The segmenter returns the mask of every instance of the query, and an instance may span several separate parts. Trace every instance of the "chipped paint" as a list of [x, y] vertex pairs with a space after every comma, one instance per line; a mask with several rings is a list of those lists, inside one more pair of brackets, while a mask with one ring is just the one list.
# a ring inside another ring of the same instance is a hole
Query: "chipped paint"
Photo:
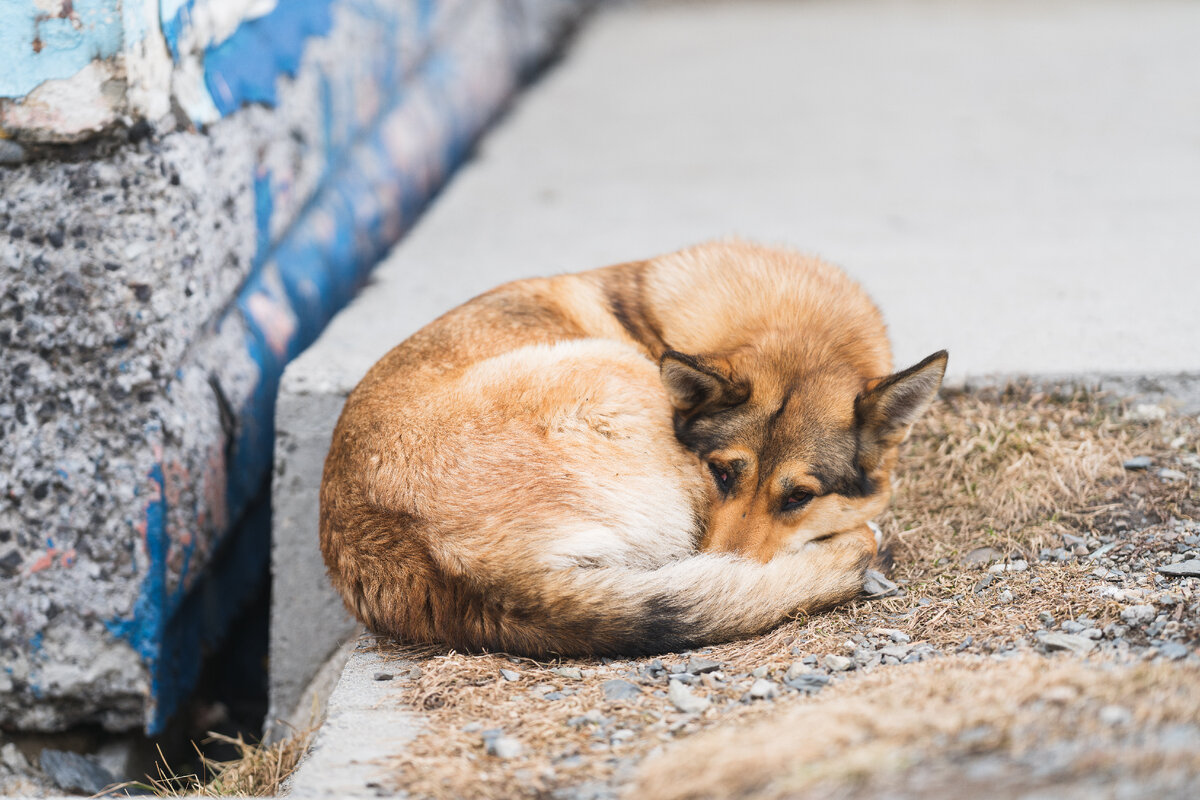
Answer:
[[273, 106], [276, 102], [276, 81], [282, 76], [295, 76], [308, 37], [326, 35], [332, 23], [330, 0], [308, 0], [301, 2], [294, 1], [277, 7], [268, 14], [243, 23], [227, 38], [206, 50], [204, 58], [205, 83], [216, 107], [223, 116], [231, 113], [247, 103], [261, 103]]
[[209, 124], [247, 102], [275, 103], [275, 80], [282, 75], [294, 75], [307, 38], [329, 31], [331, 0], [294, 0], [277, 6], [275, 0], [0, 0], [0, 64], [0, 130], [5, 138], [42, 143], [76, 142], [144, 119], [156, 124], [169, 115], [173, 101], [186, 111], [195, 125]]
[[37, 141], [52, 143], [73, 141], [103, 132], [115, 124], [117, 120], [116, 109], [124, 95], [124, 81], [114, 70], [113, 65], [105, 61], [91, 61], [70, 77], [43, 81], [18, 103], [10, 104], [1, 109], [3, 123], [9, 130], [26, 134], [36, 132]]
[[47, 80], [68, 80], [95, 60], [111, 58], [121, 51], [124, 35], [119, 0], [70, 0], [66, 2], [40, 2], [36, 0], [0, 0], [0, 52], [3, 56], [5, 68], [0, 71], [0, 98], [23, 98]]
[[6, 137], [29, 142], [54, 143], [72, 142], [103, 134], [132, 119], [159, 119], [170, 112], [171, 65], [157, 23], [156, 0], [0, 0], [0, 64], [0, 128]]

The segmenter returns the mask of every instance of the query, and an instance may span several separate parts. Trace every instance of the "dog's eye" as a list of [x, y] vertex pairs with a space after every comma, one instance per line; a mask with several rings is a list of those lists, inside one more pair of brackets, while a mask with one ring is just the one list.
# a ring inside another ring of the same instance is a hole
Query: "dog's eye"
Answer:
[[814, 498], [811, 493], [800, 491], [795, 491], [784, 502], [782, 506], [782, 511], [791, 511], [799, 509], [808, 504]]
[[731, 489], [734, 479], [734, 475], [727, 467], [723, 467], [710, 463], [709, 468], [720, 490], [726, 493]]

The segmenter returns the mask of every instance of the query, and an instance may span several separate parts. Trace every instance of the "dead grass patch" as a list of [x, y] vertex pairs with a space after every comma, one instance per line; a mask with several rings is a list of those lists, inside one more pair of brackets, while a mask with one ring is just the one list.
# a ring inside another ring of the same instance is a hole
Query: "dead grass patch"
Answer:
[[160, 761], [156, 763], [157, 775], [148, 775], [145, 782], [128, 782], [108, 790], [107, 795], [120, 794], [119, 789], [135, 789], [161, 797], [266, 797], [278, 795], [283, 785], [292, 774], [307, 750], [316, 727], [314, 725], [295, 732], [291, 737], [272, 744], [254, 743], [216, 733], [208, 734], [213, 739], [233, 745], [240, 751], [238, 758], [228, 761], [214, 761], [205, 757], [197, 747], [197, 753], [201, 766], [200, 774], [179, 775], [173, 770], [159, 751]]
[[1060, 659], [1051, 662], [1028, 654], [1002, 663], [976, 657], [925, 662], [900, 670], [884, 670], [832, 688], [788, 712], [752, 725], [727, 724], [679, 743], [667, 753], [646, 763], [633, 795], [664, 800], [751, 797], [763, 799], [836, 795], [838, 789], [897, 789], [905, 784], [903, 773], [921, 770], [920, 782], [928, 787], [938, 777], [928, 772], [941, 770], [958, 782], [954, 796], [973, 796], [962, 764], [990, 755], [994, 764], [1013, 767], [1007, 773], [993, 768], [982, 785], [990, 796], [1007, 796], [1009, 790], [1028, 791], [1081, 778], [1101, 785], [1116, 776], [1141, 781], [1146, 788], [1170, 774], [1200, 784], [1200, 749], [1175, 745], [1160, 735], [1174, 725], [1185, 726], [1200, 738], [1200, 669], [1157, 664], [1115, 668]]
[[[1151, 456], [1157, 468], [1195, 457], [1200, 427], [1195, 418], [1172, 416], [1148, 422], [1130, 420], [1123, 405], [1098, 395], [1051, 396], [1014, 386], [1004, 391], [947, 395], [915, 429], [903, 456], [892, 510], [880, 521], [897, 563], [892, 577], [904, 586], [903, 596], [856, 602], [827, 615], [791, 621], [763, 637], [703, 649], [702, 656], [724, 663], [722, 680], [706, 675], [695, 691], [712, 699], [712, 708], [699, 715], [680, 714], [665, 700], [665, 682], [644, 680], [644, 669], [653, 659], [569, 662], [584, 671], [581, 680], [554, 673], [554, 666], [500, 655], [472, 656], [382, 643], [381, 650], [418, 663], [422, 674], [410, 681], [404, 703], [427, 717], [426, 731], [394, 762], [394, 784], [416, 797], [547, 797], [560, 787], [602, 782], [627, 783], [641, 759], [666, 744], [710, 728], [735, 729], [800, 705], [813, 717], [794, 717], [795, 724], [815, 724], [834, 693], [827, 689], [812, 699], [790, 692], [772, 703], [742, 703], [756, 669], [774, 679], [802, 655], [846, 652], [852, 638], [880, 628], [896, 629], [943, 652], [986, 653], [1024, 647], [1041, 611], [1074, 617], [1085, 613], [1102, 626], [1120, 612], [1115, 603], [1088, 592], [1090, 564], [1040, 565], [1004, 577], [1013, 601], [999, 604], [995, 590], [975, 591], [986, 572], [961, 558], [976, 547], [992, 547], [1008, 558], [1034, 558], [1041, 548], [1062, 546], [1064, 534], [1085, 537], [1139, 529], [1169, 517], [1194, 516], [1200, 505], [1194, 478], [1169, 484], [1146, 472], [1127, 472], [1121, 463], [1135, 455]], [[846, 704], [890, 687], [922, 707], [927, 701], [966, 726], [973, 717], [955, 703], [979, 709], [989, 683], [1010, 668], [954, 667], [907, 665], [845, 682]], [[1164, 672], [1132, 672], [1110, 682], [1103, 670], [1055, 673], [1057, 680], [1096, 695], [1130, 691], [1142, 681], [1157, 693], [1176, 690]], [[520, 756], [503, 761], [485, 754], [482, 733], [499, 728], [525, 746]], [[1040, 659], [1030, 658], [1003, 684], [1035, 701]], [[607, 701], [601, 684], [623, 678], [642, 685], [643, 693], [633, 700]], [[936, 694], [937, 679], [965, 681], [982, 694]], [[646, 778], [650, 796], [692, 796], [668, 793], [672, 778]], [[988, 724], [1020, 709], [1005, 701], [986, 713]], [[519, 681], [501, 679], [500, 668], [520, 673]], [[925, 675], [929, 682], [909, 689], [905, 681]], [[1196, 694], [1184, 691], [1184, 699], [1194, 707]], [[662, 662], [682, 661], [686, 656], [662, 656]], [[548, 691], [563, 695], [552, 701], [541, 698]]]
[[[1144, 473], [1128, 473], [1121, 464], [1134, 455], [1153, 455], [1156, 466], [1171, 464], [1188, 446], [1195, 453], [1199, 426], [1194, 418], [1172, 417], [1150, 423], [1129, 421], [1125, 407], [1098, 395], [1051, 396], [1012, 386], [1004, 392], [957, 393], [947, 396], [916, 427], [905, 449], [891, 510], [881, 522], [895, 549], [898, 576], [923, 581], [971, 548], [989, 545], [1015, 555], [1059, 544], [1061, 533], [1085, 533], [1101, 528], [1130, 527], [1195, 510], [1191, 483], [1167, 484]], [[1176, 449], [1169, 445], [1181, 437], [1185, 443]]]

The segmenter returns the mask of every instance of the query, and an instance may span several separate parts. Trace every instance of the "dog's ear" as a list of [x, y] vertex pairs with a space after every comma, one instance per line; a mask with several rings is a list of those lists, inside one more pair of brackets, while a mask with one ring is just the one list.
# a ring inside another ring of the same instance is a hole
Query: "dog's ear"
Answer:
[[855, 409], [860, 435], [860, 463], [866, 469], [873, 468], [888, 448], [897, 445], [905, 439], [913, 423], [924, 413], [940, 388], [948, 360], [948, 352], [943, 350], [933, 354], [914, 366], [868, 384], [867, 391], [856, 399]]
[[731, 380], [717, 364], [702, 357], [689, 355], [675, 351], [666, 351], [660, 361], [660, 376], [670, 402], [675, 409], [688, 416], [704, 413], [711, 413], [737, 405], [745, 401], [749, 394], [748, 388]]

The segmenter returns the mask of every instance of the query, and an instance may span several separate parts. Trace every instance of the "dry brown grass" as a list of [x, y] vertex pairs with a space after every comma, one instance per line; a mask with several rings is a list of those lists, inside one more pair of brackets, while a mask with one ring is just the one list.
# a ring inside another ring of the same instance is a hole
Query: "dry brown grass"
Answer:
[[[927, 787], [939, 777], [927, 773], [943, 770], [958, 783], [952, 796], [974, 796], [961, 762], [987, 755], [1014, 768], [1006, 772], [992, 770], [981, 786], [988, 796], [1009, 795], [1008, 788], [1025, 791], [1078, 779], [1105, 782], [1117, 775], [1140, 782], [1192, 776], [1200, 783], [1200, 749], [1173, 747], [1158, 735], [1172, 725], [1195, 726], [1200, 720], [1200, 669], [1157, 664], [1115, 668], [1060, 659], [1050, 662], [1027, 654], [1002, 663], [976, 657], [938, 660], [880, 672], [839, 685], [789, 711], [753, 725], [725, 725], [686, 740], [644, 766], [634, 796], [670, 800], [749, 797], [764, 799], [832, 795], [837, 789], [894, 790], [906, 783], [904, 773], [921, 770], [920, 782]], [[1059, 768], [1032, 775], [1030, 768], [1056, 750]], [[1086, 749], [1071, 746], [1086, 741]]]
[[[882, 522], [895, 546], [899, 577], [922, 579], [939, 572], [940, 559], [955, 560], [964, 550], [988, 544], [1010, 553], [1026, 553], [1058, 541], [1058, 534], [1084, 532], [1154, 515], [1179, 513], [1191, 487], [1186, 484], [1169, 485], [1123, 469], [1122, 462], [1133, 455], [1156, 454], [1158, 464], [1175, 458], [1168, 443], [1182, 435], [1195, 451], [1198, 426], [1195, 418], [1175, 417], [1156, 423], [1129, 422], [1123, 406], [1081, 394], [1066, 399], [1016, 388], [1004, 392], [962, 393], [948, 396], [917, 426], [906, 447], [891, 511]], [[1131, 501], [1128, 493], [1136, 488], [1146, 496]]]
[[[742, 704], [752, 669], [766, 667], [773, 679], [800, 655], [844, 652], [847, 639], [881, 627], [898, 629], [947, 653], [971, 637], [963, 656], [1026, 646], [1040, 611], [1049, 610], [1059, 619], [1086, 613], [1101, 624], [1113, 619], [1120, 608], [1088, 591], [1090, 564], [1039, 565], [1027, 572], [1006, 575], [1003, 586], [1014, 595], [1012, 603], [998, 604], [995, 589], [973, 591], [986, 572], [962, 562], [962, 554], [987, 545], [1012, 558], [1034, 556], [1042, 546], [1060, 547], [1064, 532], [1081, 536], [1139, 528], [1170, 516], [1194, 516], [1200, 504], [1194, 480], [1167, 484], [1148, 474], [1125, 472], [1121, 462], [1134, 455], [1151, 455], [1157, 465], [1170, 466], [1200, 444], [1200, 425], [1195, 418], [1173, 416], [1151, 423], [1129, 421], [1121, 405], [1097, 396], [1053, 397], [1018, 388], [1001, 392], [948, 395], [914, 431], [903, 458], [893, 508], [881, 522], [897, 563], [893, 576], [907, 590], [903, 596], [857, 602], [829, 614], [790, 622], [763, 637], [704, 649], [704, 657], [723, 662], [726, 681], [695, 687], [714, 702], [701, 716], [678, 713], [644, 681], [644, 694], [632, 701], [607, 701], [600, 687], [605, 680], [630, 677], [651, 658], [609, 664], [585, 660], [570, 663], [587, 671], [582, 681], [551, 673], [553, 666], [496, 655], [475, 656], [381, 645], [398, 658], [415, 658], [423, 673], [411, 683], [404, 702], [426, 716], [426, 731], [394, 762], [394, 784], [417, 797], [543, 797], [556, 788], [609, 778], [662, 745], [710, 728], [732, 729], [797, 706], [819, 708], [837, 694], [828, 689], [812, 700], [791, 692], [772, 703]], [[938, 676], [941, 669], [963, 669], [961, 676], [983, 691], [994, 669], [906, 665], [880, 677], [854, 678], [845, 684], [901, 688], [911, 675]], [[479, 729], [501, 728], [525, 745], [521, 756], [504, 762], [485, 754]], [[612, 720], [606, 731], [630, 730], [629, 739], [613, 740], [590, 722], [571, 727], [567, 722], [590, 711]], [[1116, 691], [1119, 685], [1084, 670], [1078, 679], [1097, 691]], [[529, 690], [540, 683], [571, 694], [554, 702], [536, 698]], [[1034, 682], [1040, 660], [1030, 659], [1018, 674]], [[521, 672], [519, 682], [501, 680], [500, 668]]]
[[289, 778], [306, 752], [315, 729], [315, 725], [295, 732], [290, 738], [270, 744], [253, 743], [216, 733], [209, 733], [211, 739], [235, 746], [240, 754], [230, 761], [212, 761], [196, 748], [201, 767], [200, 774], [176, 774], [159, 751], [160, 760], [156, 764], [156, 775], [148, 775], [145, 782], [129, 782], [107, 790], [109, 795], [123, 788], [135, 789], [161, 797], [266, 797], [278, 795], [284, 782]]

